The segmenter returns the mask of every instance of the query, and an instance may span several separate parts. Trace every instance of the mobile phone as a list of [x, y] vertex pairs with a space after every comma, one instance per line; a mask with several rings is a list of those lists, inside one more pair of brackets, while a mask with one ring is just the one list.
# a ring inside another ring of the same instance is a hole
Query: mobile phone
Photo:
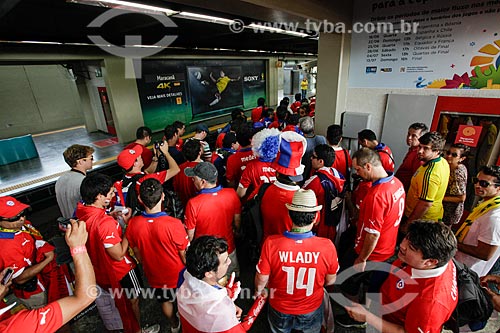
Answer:
[[59, 227], [62, 230], [66, 230], [68, 225], [71, 223], [70, 220], [72, 218], [69, 218], [59, 217], [57, 220]]
[[4, 277], [2, 278], [1, 283], [3, 285], [5, 285], [9, 282], [12, 277], [14, 273], [14, 269], [12, 268], [8, 268], [5, 273]]

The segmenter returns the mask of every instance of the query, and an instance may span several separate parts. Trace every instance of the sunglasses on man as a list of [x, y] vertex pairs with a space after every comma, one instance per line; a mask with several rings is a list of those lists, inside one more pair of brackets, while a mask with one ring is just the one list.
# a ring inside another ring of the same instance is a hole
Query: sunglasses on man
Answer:
[[24, 210], [19, 213], [19, 214], [15, 216], [10, 218], [0, 217], [0, 220], [8, 222], [15, 222], [21, 219], [21, 218], [26, 216], [26, 210]]
[[490, 187], [488, 186], [493, 185], [497, 187], [500, 186], [500, 183], [491, 183], [487, 181], [483, 180], [479, 180], [477, 177], [473, 177], [472, 180], [472, 181], [474, 185], [478, 183], [479, 183], [479, 186], [485, 188]]

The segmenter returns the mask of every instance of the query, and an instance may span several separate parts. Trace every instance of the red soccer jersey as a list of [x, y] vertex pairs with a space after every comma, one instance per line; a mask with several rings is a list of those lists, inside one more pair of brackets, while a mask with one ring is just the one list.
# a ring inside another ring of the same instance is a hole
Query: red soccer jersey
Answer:
[[258, 122], [261, 118], [262, 113], [263, 109], [263, 107], [261, 106], [257, 106], [259, 107], [254, 108], [251, 113], [251, 117], [252, 123]]
[[[141, 256], [145, 274], [151, 287], [156, 288], [176, 288], [180, 271], [185, 267], [179, 255], [179, 251], [185, 251], [189, 243], [186, 231], [180, 220], [171, 217], [162, 211], [161, 213], [151, 214], [144, 213], [131, 219], [126, 232], [126, 236], [129, 242], [130, 247], [138, 249]], [[167, 271], [164, 267], [168, 267]]]
[[225, 238], [228, 243], [228, 253], [232, 253], [235, 249], [233, 229], [234, 214], [241, 214], [241, 204], [235, 190], [231, 188], [224, 188], [218, 186], [211, 189], [204, 189], [196, 196], [188, 201], [185, 214], [185, 223], [188, 230], [196, 229], [194, 238], [204, 235], [211, 235]]
[[382, 143], [380, 143], [374, 148], [378, 151], [382, 164], [382, 165], [387, 172], [394, 172], [395, 164], [394, 166], [394, 161], [391, 149], [386, 145]]
[[182, 152], [183, 143], [183, 139], [180, 137], [179, 137], [177, 142], [175, 146], [178, 151]]
[[63, 322], [62, 313], [59, 303], [53, 302], [45, 306], [35, 310], [24, 310], [4, 320], [0, 321], [0, 332], [8, 333], [23, 332], [52, 333], [56, 331], [61, 327]]
[[276, 173], [275, 169], [271, 167], [271, 162], [265, 162], [255, 159], [247, 164], [246, 168], [243, 172], [239, 183], [239, 187], [247, 188], [247, 193], [251, 193], [247, 197], [247, 199], [253, 198], [256, 195], [261, 184], [266, 183], [274, 183], [276, 180]]
[[[400, 260], [395, 260], [390, 274], [383, 284], [380, 291], [382, 298], [382, 311], [389, 314], [385, 315], [384, 319], [396, 324], [403, 326], [408, 333], [440, 333], [443, 325], [453, 313], [458, 301], [456, 278], [456, 268], [452, 261], [442, 267], [429, 270], [421, 270], [413, 269], [408, 265], [404, 266]], [[394, 312], [390, 314], [392, 308]]]
[[228, 157], [226, 168], [226, 178], [228, 182], [232, 181], [237, 185], [238, 185], [242, 174], [244, 169], [245, 169], [247, 164], [251, 161], [257, 158], [253, 153], [251, 147], [246, 147], [248, 148], [243, 148], [236, 151], [235, 153]]
[[86, 206], [79, 202], [76, 211], [76, 217], [86, 222], [88, 234], [87, 247], [88, 253], [94, 268], [97, 284], [103, 287], [107, 287], [111, 285], [113, 280], [119, 281], [132, 269], [136, 267], [135, 262], [127, 253], [121, 261], [114, 260], [106, 253], [106, 248], [110, 248], [122, 241], [122, 229], [118, 222], [112, 217], [106, 214], [104, 209], [91, 206]]
[[261, 209], [263, 224], [263, 239], [271, 235], [281, 235], [286, 231], [290, 230], [292, 226], [292, 222], [285, 204], [288, 203], [292, 203], [293, 196], [296, 191], [300, 189], [300, 187], [295, 185], [287, 185], [276, 181], [265, 190], [261, 203]]
[[226, 134], [225, 132], [222, 132], [218, 134], [216, 141], [216, 148], [222, 148], [223, 146], [223, 141]]
[[144, 165], [143, 168], [143, 170], [148, 168], [150, 165], [152, 161], [153, 156], [153, 152], [145, 146], [141, 144], [135, 143], [137, 142], [132, 142], [123, 149], [124, 150], [131, 149], [135, 147], [133, 146], [139, 145], [143, 148], [141, 155]]
[[[334, 168], [340, 172], [346, 179], [348, 175], [348, 168], [349, 170], [352, 166], [352, 160], [347, 150], [344, 149], [340, 147], [334, 147], [335, 156], [335, 160], [332, 166]], [[346, 162], [346, 158], [347, 156], [347, 160]]]
[[298, 108], [302, 105], [301, 101], [296, 101], [292, 103], [290, 107], [293, 112], [294, 113], [298, 113]]
[[[325, 209], [331, 209], [325, 205], [325, 192], [321, 183], [321, 179], [316, 175], [314, 175], [306, 181], [303, 188], [313, 190], [316, 196], [319, 205], [323, 206], [320, 212], [320, 217], [318, 222], [315, 228], [316, 230], [313, 229], [319, 237], [324, 237], [334, 241], [336, 236], [336, 225], [331, 225], [329, 226], [325, 224]], [[340, 178], [340, 176], [337, 170], [332, 168], [323, 167], [317, 171], [327, 176], [332, 183], [335, 187], [338, 193], [342, 192], [344, 186], [345, 180]]]
[[189, 199], [195, 196], [197, 192], [197, 190], [191, 177], [186, 176], [184, 171], [187, 167], [191, 168], [197, 165], [199, 162], [188, 161], [183, 163], [179, 166], [180, 171], [177, 175], [173, 177], [173, 187], [182, 202], [184, 208], [185, 207]]
[[404, 212], [405, 202], [405, 193], [402, 183], [392, 175], [372, 183], [372, 187], [368, 191], [360, 207], [359, 216], [357, 224], [357, 236], [355, 244], [355, 251], [360, 254], [367, 233], [376, 234], [380, 236], [374, 249], [368, 258], [371, 261], [385, 261], [393, 255], [395, 250], [399, 225]]
[[287, 232], [283, 235], [274, 235], [267, 238], [263, 244], [261, 256], [256, 268], [260, 274], [269, 275], [268, 287], [270, 291], [269, 302], [274, 309], [285, 314], [298, 315], [309, 313], [317, 309], [322, 303], [324, 294], [323, 289], [326, 275], [338, 273], [338, 261], [336, 249], [330, 240], [314, 236], [312, 232], [297, 234]]
[[411, 147], [406, 154], [402, 163], [396, 172], [395, 176], [402, 182], [406, 192], [408, 191], [410, 186], [412, 177], [416, 171], [423, 163], [419, 160], [418, 155], [418, 146], [416, 147]]
[[[31, 225], [30, 221], [26, 221], [22, 231], [14, 233], [1, 233], [3, 234], [0, 238], [0, 246], [2, 250], [0, 253], [0, 268], [11, 267], [14, 269], [13, 279], [17, 277], [23, 273], [25, 269], [37, 264], [37, 255], [38, 251], [42, 251], [46, 252], [54, 250], [54, 247], [40, 238], [42, 237], [35, 237], [26, 232], [28, 229], [37, 232]], [[41, 279], [40, 275], [37, 274], [39, 283], [34, 291], [30, 292], [13, 287], [15, 296], [25, 299], [27, 299], [33, 295], [41, 293], [43, 290], [40, 284]]]

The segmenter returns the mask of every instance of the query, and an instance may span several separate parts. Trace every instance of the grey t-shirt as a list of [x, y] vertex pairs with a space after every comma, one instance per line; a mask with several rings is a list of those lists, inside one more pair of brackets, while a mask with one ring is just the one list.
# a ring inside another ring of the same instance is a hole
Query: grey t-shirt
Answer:
[[72, 170], [62, 175], [56, 182], [55, 186], [56, 196], [57, 202], [63, 217], [68, 218], [73, 217], [77, 204], [81, 199], [80, 190], [80, 186], [85, 176], [81, 173], [77, 171]]

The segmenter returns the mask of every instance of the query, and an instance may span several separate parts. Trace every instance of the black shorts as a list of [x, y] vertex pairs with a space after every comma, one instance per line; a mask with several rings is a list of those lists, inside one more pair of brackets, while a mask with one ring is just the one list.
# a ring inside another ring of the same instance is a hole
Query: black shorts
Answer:
[[154, 288], [154, 292], [155, 298], [156, 299], [158, 303], [173, 302], [175, 301], [176, 288]]
[[126, 298], [138, 298], [144, 285], [141, 277], [139, 269], [136, 267], [128, 272], [120, 281], [120, 284], [125, 291]]

